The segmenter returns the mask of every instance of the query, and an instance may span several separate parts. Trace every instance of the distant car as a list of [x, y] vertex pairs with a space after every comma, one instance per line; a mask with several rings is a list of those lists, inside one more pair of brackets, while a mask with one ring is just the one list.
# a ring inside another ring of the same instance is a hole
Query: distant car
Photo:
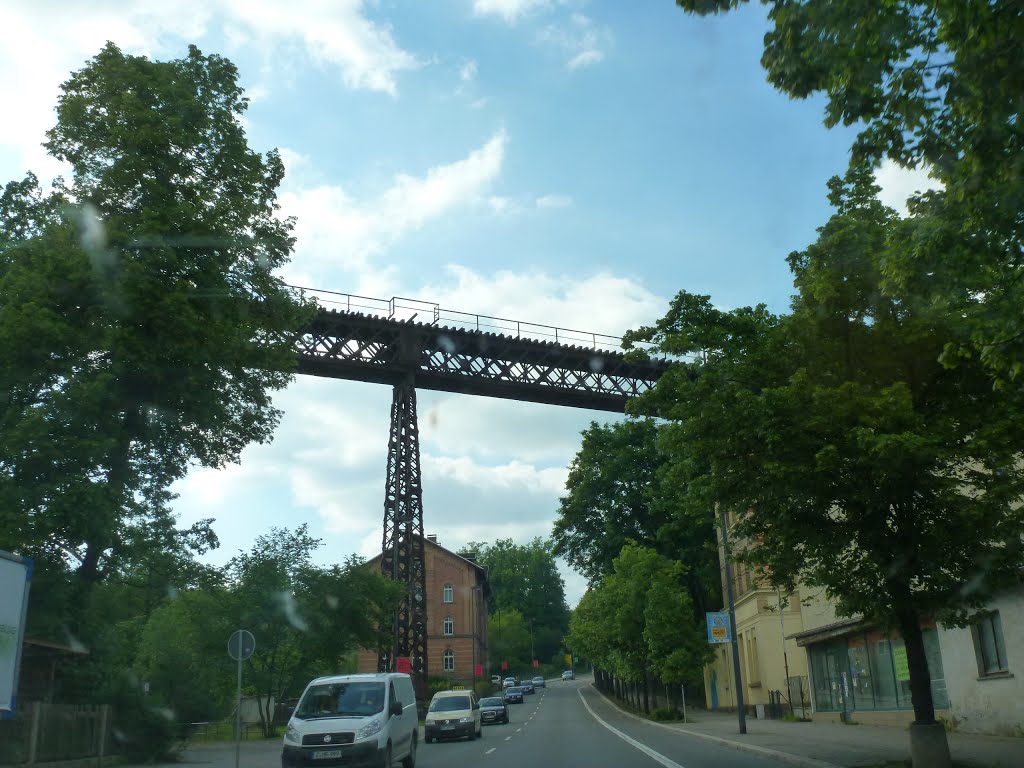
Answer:
[[506, 703], [523, 703], [524, 699], [522, 689], [516, 686], [505, 688], [503, 698]]
[[490, 679], [492, 684], [500, 686], [502, 683], [502, 678], [498, 675], [492, 675]]
[[516, 685], [517, 683], [514, 677], [506, 677], [503, 682], [503, 687], [506, 688], [511, 687]]
[[502, 697], [487, 697], [480, 700], [480, 713], [482, 724], [509, 723], [509, 712], [507, 704]]
[[574, 672], [571, 670], [567, 670], [562, 673], [561, 678], [563, 681], [574, 680], [575, 678]]
[[524, 694], [534, 694], [535, 690], [534, 686], [531, 680], [524, 680], [518, 685], [522, 690]]
[[534, 687], [539, 688], [545, 688], [546, 686], [545, 678], [541, 676], [535, 676], [532, 680]]

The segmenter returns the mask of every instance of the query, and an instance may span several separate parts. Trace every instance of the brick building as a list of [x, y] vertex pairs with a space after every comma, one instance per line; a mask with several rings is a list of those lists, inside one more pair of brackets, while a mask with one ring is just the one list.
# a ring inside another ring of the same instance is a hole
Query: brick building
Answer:
[[[489, 673], [487, 626], [487, 601], [490, 591], [485, 569], [474, 561], [474, 557], [456, 554], [438, 544], [436, 535], [428, 535], [424, 543], [427, 602], [427, 678], [448, 678], [454, 683], [471, 684], [474, 679], [474, 666], [480, 666], [484, 679]], [[374, 650], [364, 649], [357, 655], [358, 672], [377, 672], [377, 654]], [[369, 560], [368, 567], [379, 569], [381, 555]]]

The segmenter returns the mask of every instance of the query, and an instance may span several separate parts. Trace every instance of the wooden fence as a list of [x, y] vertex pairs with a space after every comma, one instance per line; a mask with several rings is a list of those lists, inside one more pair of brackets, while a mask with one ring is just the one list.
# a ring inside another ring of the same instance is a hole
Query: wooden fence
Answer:
[[110, 754], [110, 708], [105, 705], [64, 705], [32, 702], [17, 711], [14, 718], [0, 721], [0, 765], [27, 765], [92, 758], [101, 764], [104, 757]]

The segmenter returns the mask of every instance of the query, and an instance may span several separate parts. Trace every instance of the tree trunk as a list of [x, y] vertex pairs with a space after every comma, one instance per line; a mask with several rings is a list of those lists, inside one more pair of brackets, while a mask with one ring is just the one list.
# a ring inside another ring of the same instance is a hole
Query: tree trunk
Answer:
[[930, 685], [930, 677], [918, 612], [912, 608], [898, 612], [898, 618], [906, 649], [910, 679], [911, 697], [916, 723], [936, 723], [934, 705]]
[[644, 678], [642, 683], [643, 703], [642, 701], [644, 714], [649, 714], [650, 710], [649, 691], [649, 682], [650, 678], [649, 674], [645, 672]]

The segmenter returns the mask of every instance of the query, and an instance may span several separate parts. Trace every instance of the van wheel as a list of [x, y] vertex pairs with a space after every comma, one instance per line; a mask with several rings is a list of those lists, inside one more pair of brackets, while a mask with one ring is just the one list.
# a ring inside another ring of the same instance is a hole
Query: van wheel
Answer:
[[382, 764], [383, 768], [391, 768], [393, 763], [392, 756], [392, 746], [390, 742], [389, 742], [386, 747], [384, 758]]
[[479, 740], [482, 736], [483, 729], [482, 728], [482, 722], [475, 734], [475, 738]]
[[414, 734], [411, 740], [409, 753], [402, 761], [403, 768], [414, 768], [416, 763], [417, 738], [415, 734]]

